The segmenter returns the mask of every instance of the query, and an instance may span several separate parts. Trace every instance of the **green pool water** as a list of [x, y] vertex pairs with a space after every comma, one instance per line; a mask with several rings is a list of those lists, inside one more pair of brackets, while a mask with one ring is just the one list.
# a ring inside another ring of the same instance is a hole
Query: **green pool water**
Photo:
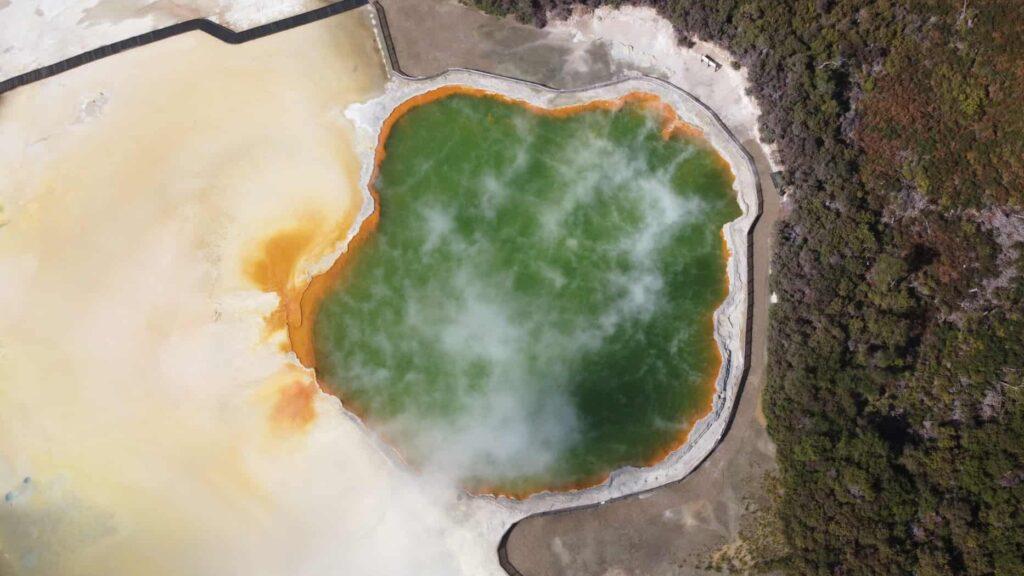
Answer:
[[712, 332], [712, 314], [725, 296], [726, 278], [721, 228], [741, 214], [732, 191], [732, 175], [705, 141], [679, 136], [663, 140], [658, 115], [636, 104], [613, 111], [594, 109], [563, 117], [541, 115], [515, 104], [480, 96], [452, 95], [412, 108], [393, 125], [375, 184], [380, 199], [379, 227], [356, 253], [335, 289], [323, 302], [314, 330], [320, 379], [420, 470], [455, 477], [468, 488], [515, 492], [563, 488], [593, 480], [621, 466], [643, 464], [660, 454], [706, 412], [719, 362]]

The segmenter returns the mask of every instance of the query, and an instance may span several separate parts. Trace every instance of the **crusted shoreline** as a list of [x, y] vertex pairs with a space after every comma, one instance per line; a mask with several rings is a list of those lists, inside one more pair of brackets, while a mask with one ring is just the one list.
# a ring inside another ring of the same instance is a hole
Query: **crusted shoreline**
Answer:
[[[640, 468], [628, 467], [613, 471], [606, 480], [594, 486], [562, 492], [540, 492], [521, 499], [504, 496], [478, 495], [467, 498], [463, 504], [479, 512], [470, 514], [488, 526], [488, 533], [500, 527], [500, 533], [520, 518], [536, 513], [592, 505], [651, 489], [686, 476], [711, 452], [723, 436], [745, 372], [749, 299], [749, 232], [758, 215], [759, 202], [755, 169], [751, 160], [738, 142], [710, 109], [685, 91], [663, 80], [640, 76], [579, 90], [559, 91], [525, 81], [469, 70], [451, 70], [432, 78], [414, 79], [393, 71], [384, 95], [365, 103], [352, 105], [344, 112], [357, 128], [356, 146], [361, 162], [360, 178], [364, 200], [359, 219], [347, 236], [349, 240], [356, 238], [364, 220], [373, 218], [375, 203], [371, 185], [378, 145], [388, 118], [405, 103], [432, 91], [457, 86], [493, 93], [543, 109], [574, 107], [597, 101], [617, 101], [636, 93], [652, 94], [673, 109], [680, 120], [699, 129], [710, 144], [728, 163], [735, 177], [733, 187], [743, 215], [723, 227], [723, 235], [729, 254], [727, 269], [730, 291], [714, 315], [714, 334], [723, 361], [717, 377], [710, 412], [693, 426], [686, 441], [655, 465]], [[332, 268], [348, 247], [348, 240], [312, 274], [311, 278]]]
[[[715, 158], [732, 175], [731, 167], [705, 139], [702, 130], [680, 119], [675, 110], [654, 94], [647, 92], [629, 92], [614, 100], [598, 99], [556, 108], [544, 108], [494, 92], [458, 84], [447, 84], [417, 95], [395, 106], [383, 121], [378, 132], [371, 177], [367, 185], [373, 206], [380, 207], [380, 195], [374, 185], [386, 153], [387, 140], [395, 123], [415, 108], [454, 95], [491, 99], [524, 108], [533, 114], [561, 118], [596, 110], [618, 110], [628, 105], [648, 110], [659, 118], [661, 138], [666, 139], [677, 137], [686, 138], [700, 146], [711, 149]], [[344, 251], [327, 271], [312, 278], [300, 295], [301, 321], [287, 324], [289, 342], [300, 362], [307, 368], [317, 368], [313, 327], [322, 301], [337, 284], [356, 250], [376, 231], [380, 212], [376, 209], [359, 225], [350, 229], [357, 230]], [[573, 483], [523, 491], [511, 491], [485, 486], [464, 489], [475, 495], [486, 495], [523, 500], [535, 494], [547, 491], [559, 493], [583, 490], [602, 484], [612, 474], [610, 470]], [[709, 364], [703, 389], [707, 391], [706, 405], [696, 414], [686, 416], [696, 423], [712, 411], [717, 378], [723, 367], [723, 357], [714, 337], [714, 321], [712, 317], [710, 325], [715, 348], [714, 360]], [[637, 467], [643, 468], [655, 465], [686, 443], [694, 426], [689, 426]], [[363, 420], [367, 416], [361, 407], [341, 397], [348, 410]], [[724, 234], [722, 230], [723, 266], [728, 267], [730, 253]], [[729, 293], [728, 276], [720, 297], [723, 302]], [[327, 383], [321, 378], [321, 388]]]

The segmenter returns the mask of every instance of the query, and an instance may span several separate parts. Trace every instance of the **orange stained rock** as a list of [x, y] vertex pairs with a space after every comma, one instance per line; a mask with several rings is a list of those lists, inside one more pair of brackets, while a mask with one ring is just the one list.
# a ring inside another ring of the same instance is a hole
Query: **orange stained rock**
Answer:
[[294, 349], [296, 340], [303, 345], [301, 327], [303, 323], [302, 302], [305, 295], [310, 289], [310, 282], [304, 280], [306, 271], [303, 265], [317, 261], [335, 250], [352, 224], [353, 217], [347, 216], [336, 222], [330, 222], [319, 213], [311, 211], [301, 217], [291, 226], [278, 231], [262, 241], [244, 260], [243, 271], [246, 277], [261, 290], [277, 294], [279, 301], [278, 307], [266, 318], [266, 336], [287, 328], [289, 337], [286, 343], [286, 352]]
[[281, 433], [292, 433], [304, 431], [312, 424], [316, 417], [315, 398], [319, 390], [315, 382], [298, 378], [278, 388], [274, 393], [275, 397], [270, 411], [270, 423], [272, 430]]
[[[349, 242], [344, 253], [339, 256], [327, 271], [312, 278], [295, 301], [298, 305], [296, 322], [288, 322], [288, 338], [292, 350], [303, 365], [309, 368], [315, 368], [315, 353], [313, 327], [319, 306], [323, 300], [340, 279], [349, 262], [353, 259], [359, 248], [376, 228], [379, 218], [379, 211], [375, 209], [362, 223], [358, 232]], [[371, 185], [374, 206], [379, 206], [376, 192]], [[348, 225], [343, 230], [348, 231]]]

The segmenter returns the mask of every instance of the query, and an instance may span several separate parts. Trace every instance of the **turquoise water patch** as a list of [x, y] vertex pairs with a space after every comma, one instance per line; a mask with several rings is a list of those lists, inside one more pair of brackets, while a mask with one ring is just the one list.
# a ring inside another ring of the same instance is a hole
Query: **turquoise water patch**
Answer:
[[620, 466], [645, 464], [672, 447], [708, 409], [720, 361], [712, 332], [712, 313], [725, 297], [726, 279], [722, 226], [740, 215], [728, 168], [702, 139], [679, 136], [662, 138], [659, 113], [630, 103], [617, 110], [592, 109], [560, 117], [539, 114], [519, 105], [487, 97], [452, 95], [411, 108], [391, 129], [374, 186], [379, 196], [379, 226], [359, 249], [319, 312], [314, 330], [320, 379], [421, 470], [453, 476], [471, 489], [518, 493], [568, 487], [594, 481]]

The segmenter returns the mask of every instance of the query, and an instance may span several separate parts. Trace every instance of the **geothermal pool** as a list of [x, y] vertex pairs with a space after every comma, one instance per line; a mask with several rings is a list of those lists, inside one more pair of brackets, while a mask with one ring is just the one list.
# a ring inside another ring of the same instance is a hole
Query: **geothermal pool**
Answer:
[[723, 225], [741, 215], [728, 166], [697, 132], [679, 123], [656, 98], [636, 94], [621, 101], [546, 111], [487, 94], [448, 91], [399, 108], [385, 127], [372, 186], [380, 208], [364, 229], [316, 315], [314, 334], [318, 378], [419, 470], [455, 478], [471, 491], [517, 495], [592, 485], [619, 467], [653, 463], [682, 442], [694, 423], [708, 412], [721, 359], [713, 335], [713, 312], [727, 295], [726, 251], [721, 234]]

